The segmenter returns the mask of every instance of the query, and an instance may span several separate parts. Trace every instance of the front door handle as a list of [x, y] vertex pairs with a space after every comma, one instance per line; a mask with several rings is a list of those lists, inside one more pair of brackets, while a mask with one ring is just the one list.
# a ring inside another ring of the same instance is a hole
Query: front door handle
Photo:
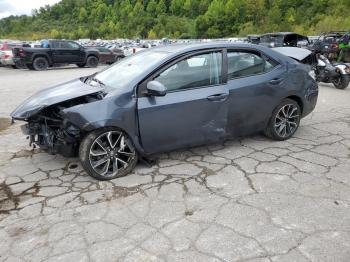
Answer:
[[226, 100], [226, 99], [228, 96], [228, 94], [224, 93], [220, 93], [222, 94], [218, 94], [212, 95], [206, 98], [210, 101], [222, 101]]
[[277, 79], [272, 79], [269, 83], [273, 85], [276, 85], [282, 82], [284, 80], [281, 78], [275, 78]]

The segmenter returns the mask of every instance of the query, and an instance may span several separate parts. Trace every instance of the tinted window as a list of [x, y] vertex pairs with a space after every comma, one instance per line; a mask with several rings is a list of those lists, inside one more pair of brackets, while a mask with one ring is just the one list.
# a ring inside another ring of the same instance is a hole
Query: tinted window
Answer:
[[160, 82], [170, 91], [213, 85], [220, 84], [221, 80], [222, 56], [222, 52], [214, 52], [212, 53], [202, 54], [187, 58], [173, 65], [164, 71], [158, 76], [154, 79]]
[[77, 43], [73, 42], [67, 42], [67, 44], [68, 48], [73, 49], [79, 49], [79, 45]]
[[105, 52], [110, 53], [110, 50], [106, 48], [99, 48], [97, 49], [101, 52]]
[[68, 42], [60, 41], [59, 44], [59, 48], [69, 49], [67, 48], [69, 48]]
[[245, 52], [229, 51], [227, 55], [228, 57], [228, 79], [243, 77], [263, 73], [268, 71], [275, 67], [278, 64], [272, 60], [266, 59], [255, 53]]

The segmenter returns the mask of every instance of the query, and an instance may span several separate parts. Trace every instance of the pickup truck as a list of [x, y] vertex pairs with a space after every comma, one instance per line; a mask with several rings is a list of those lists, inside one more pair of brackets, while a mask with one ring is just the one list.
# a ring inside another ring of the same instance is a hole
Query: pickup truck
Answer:
[[65, 64], [75, 64], [79, 67], [97, 67], [99, 62], [99, 54], [98, 50], [94, 49], [89, 49], [84, 47], [73, 41], [61, 40], [50, 40], [46, 41], [42, 41], [42, 48], [13, 48], [14, 61], [22, 61], [29, 69], [34, 70], [45, 70], [56, 65]]

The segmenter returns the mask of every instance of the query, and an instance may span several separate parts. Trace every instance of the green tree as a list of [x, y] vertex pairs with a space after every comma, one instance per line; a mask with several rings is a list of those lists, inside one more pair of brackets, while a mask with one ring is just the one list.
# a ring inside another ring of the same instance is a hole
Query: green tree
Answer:
[[87, 21], [86, 20], [88, 16], [86, 9], [83, 7], [82, 6], [79, 10], [78, 20], [81, 22]]
[[50, 38], [55, 39], [59, 39], [61, 38], [61, 34], [58, 30], [54, 29], [52, 29], [50, 33]]
[[165, 14], [167, 10], [164, 0], [159, 0], [156, 10], [156, 11], [158, 15], [163, 14]]

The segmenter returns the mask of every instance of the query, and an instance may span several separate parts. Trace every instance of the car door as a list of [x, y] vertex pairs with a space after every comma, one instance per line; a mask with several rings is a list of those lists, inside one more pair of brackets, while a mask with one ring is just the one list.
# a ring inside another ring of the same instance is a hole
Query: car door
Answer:
[[52, 50], [53, 52], [53, 58], [55, 63], [71, 63], [80, 62], [81, 60], [80, 58], [79, 60], [80, 52], [80, 46], [76, 43], [69, 41], [58, 41], [56, 46], [58, 46]]
[[250, 134], [259, 131], [265, 127], [271, 115], [280, 94], [283, 90], [282, 85], [287, 75], [284, 67], [265, 55], [256, 50], [244, 49], [246, 50], [227, 50], [228, 69], [227, 80], [230, 95], [228, 100], [229, 105], [228, 122], [227, 128], [228, 132], [231, 136], [237, 136]]
[[[144, 82], [139, 88], [138, 109], [139, 127], [141, 142], [144, 148], [147, 153], [153, 153], [217, 141], [225, 137], [225, 130], [227, 121], [228, 103], [227, 105], [228, 91], [227, 85], [223, 81], [223, 62], [222, 51], [215, 51], [192, 54], [177, 60], [159, 71]], [[163, 84], [167, 89], [167, 94], [162, 97], [158, 97], [143, 95], [147, 82], [153, 80], [157, 81]]]
[[51, 51], [52, 55], [52, 59], [53, 63], [61, 63], [62, 59], [61, 54], [61, 42], [63, 41], [51, 41], [50, 44]]
[[68, 44], [68, 48], [70, 49], [71, 55], [71, 62], [75, 63], [79, 63], [84, 62], [85, 58], [85, 51], [84, 47], [81, 46], [77, 43], [73, 41], [69, 41]]

